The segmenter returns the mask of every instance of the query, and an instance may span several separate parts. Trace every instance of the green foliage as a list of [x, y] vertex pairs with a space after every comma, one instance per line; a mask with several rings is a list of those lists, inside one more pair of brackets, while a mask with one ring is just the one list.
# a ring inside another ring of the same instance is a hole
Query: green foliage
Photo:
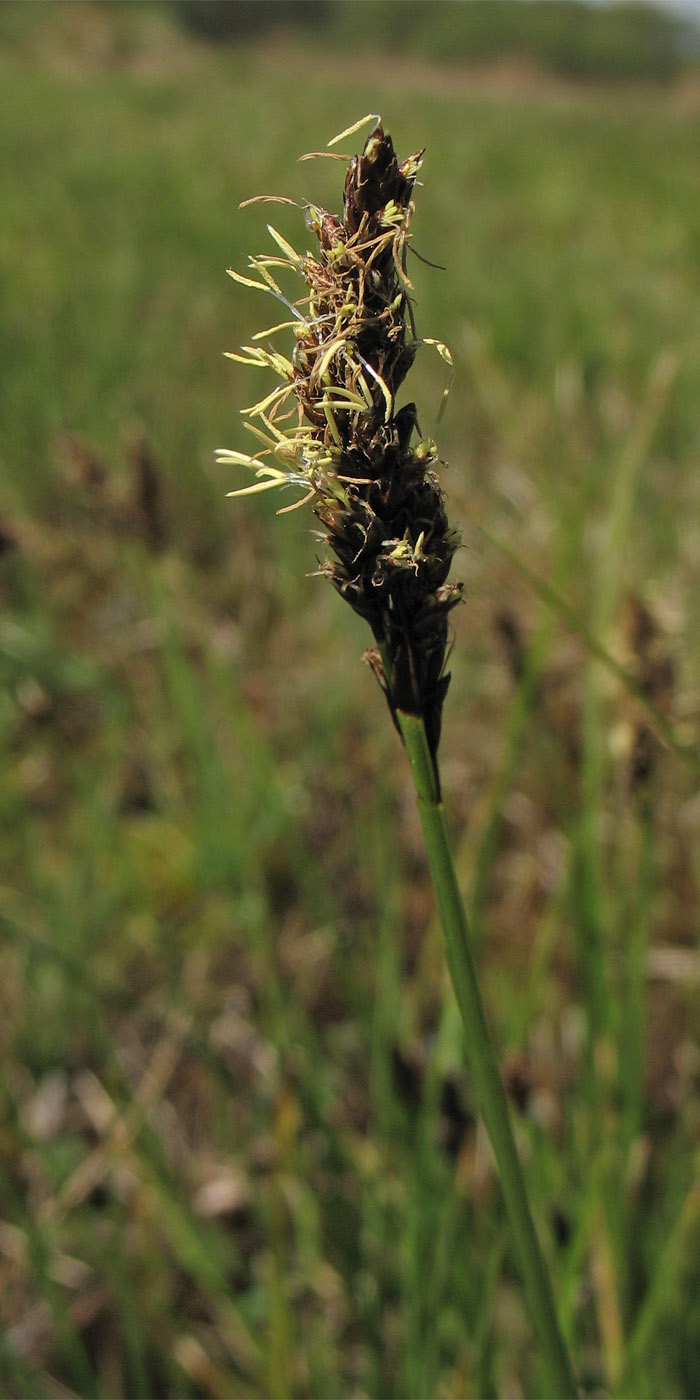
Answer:
[[326, 0], [255, 0], [254, 5], [248, 0], [173, 0], [174, 15], [192, 33], [219, 42], [245, 39], [273, 28], [283, 30], [298, 26], [317, 28], [325, 22], [329, 7]]
[[578, 0], [463, 0], [358, 0], [337, 0], [331, 5], [319, 3], [242, 3], [236, 0], [175, 0], [175, 15], [195, 32], [213, 39], [240, 39], [253, 33], [287, 32], [312, 26], [315, 42], [341, 50], [349, 43], [386, 56], [387, 62], [398, 55], [442, 63], [490, 64], [504, 60], [523, 61], [562, 76], [584, 80], [668, 81], [697, 56], [700, 40], [696, 24], [660, 6], [639, 1], [597, 5]]
[[[562, 1322], [588, 1388], [623, 1395], [698, 1394], [698, 1115], [697, 923], [700, 880], [697, 770], [658, 740], [653, 720], [585, 645], [590, 635], [632, 674], [683, 743], [696, 746], [700, 680], [696, 450], [700, 431], [700, 120], [693, 92], [584, 93], [540, 80], [480, 89], [397, 60], [372, 79], [349, 43], [342, 66], [300, 42], [279, 53], [192, 44], [162, 8], [52, 5], [3, 24], [0, 46], [0, 283], [0, 824], [0, 981], [3, 1072], [0, 1105], [0, 1390], [9, 1395], [539, 1395], [543, 1376], [515, 1282], [501, 1204], [474, 1110], [400, 750], [363, 666], [364, 630], [318, 578], [309, 518], [224, 499], [240, 478], [213, 476], [213, 449], [243, 442], [237, 411], [256, 382], [221, 357], [257, 329], [259, 303], [224, 275], [261, 244], [265, 209], [237, 210], [241, 198], [274, 191], [336, 207], [339, 166], [295, 161], [366, 111], [380, 108], [401, 154], [428, 144], [414, 227], [416, 250], [448, 272], [411, 260], [419, 332], [451, 344], [458, 376], [443, 424], [434, 427], [445, 366], [426, 349], [414, 372], [422, 430], [438, 434], [451, 515], [465, 530], [456, 571], [466, 578], [442, 742], [445, 802], [479, 946], [487, 1000]], [[303, 241], [301, 210], [274, 214], [290, 241]]]
[[[678, 73], [683, 63], [683, 39], [692, 31], [675, 16], [645, 3], [597, 6], [574, 0], [552, 3], [548, 0], [497, 0], [473, 0], [449, 6], [449, 17], [443, 14], [443, 23], [436, 23], [436, 12], [442, 0], [417, 0], [409, 4], [395, 3], [380, 7], [379, 26], [386, 26], [385, 43], [400, 52], [446, 62], [490, 63], [505, 58], [524, 60], [551, 72], [579, 79], [612, 79], [665, 80]], [[343, 21], [347, 27], [354, 11], [364, 9], [363, 0], [349, 7]]]

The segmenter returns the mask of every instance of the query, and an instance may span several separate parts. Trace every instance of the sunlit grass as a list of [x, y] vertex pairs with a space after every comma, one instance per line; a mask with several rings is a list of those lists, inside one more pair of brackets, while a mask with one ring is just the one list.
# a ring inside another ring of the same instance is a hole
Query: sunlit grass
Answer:
[[[698, 740], [699, 197], [697, 112], [669, 96], [477, 92], [397, 69], [378, 85], [336, 65], [325, 77], [304, 52], [220, 54], [178, 42], [168, 64], [65, 62], [27, 41], [2, 55], [0, 475], [3, 537], [18, 539], [0, 555], [2, 1142], [3, 1386], [10, 1395], [538, 1394], [542, 1378], [510, 1264], [504, 1220], [446, 985], [409, 791], [370, 676], [346, 663], [365, 646], [362, 629], [317, 581], [302, 514], [274, 521], [271, 502], [232, 506], [211, 462], [257, 383], [217, 354], [248, 342], [258, 316], [255, 297], [227, 281], [265, 222], [240, 199], [287, 188], [295, 154], [369, 110], [380, 110], [402, 153], [428, 141], [415, 247], [449, 274], [412, 263], [422, 330], [451, 344], [458, 378], [440, 433], [451, 515], [464, 524], [467, 602], [459, 611], [443, 739], [443, 783], [494, 1024], [518, 1118], [519, 1137], [567, 1334], [590, 1383], [622, 1395], [697, 1394], [698, 857], [697, 777], [681, 756], [654, 744], [648, 777], [638, 776], [643, 712], [585, 645], [587, 630], [648, 688], [684, 743]], [[417, 390], [422, 430], [432, 431], [444, 379], [428, 357]], [[479, 521], [565, 599], [570, 616], [544, 602]], [[336, 206], [335, 166], [300, 167], [309, 197]], [[143, 443], [153, 457], [157, 499], [144, 495]], [[298, 237], [298, 210], [282, 230]]]

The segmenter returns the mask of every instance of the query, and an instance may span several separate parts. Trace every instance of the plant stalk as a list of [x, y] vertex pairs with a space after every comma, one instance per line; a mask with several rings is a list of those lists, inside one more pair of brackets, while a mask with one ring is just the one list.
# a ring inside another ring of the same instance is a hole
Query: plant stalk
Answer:
[[437, 776], [421, 717], [398, 711], [398, 719], [412, 771], [429, 866], [445, 938], [451, 976], [464, 1027], [468, 1061], [476, 1086], [478, 1101], [496, 1159], [504, 1200], [533, 1325], [539, 1338], [547, 1368], [552, 1395], [565, 1400], [578, 1394], [572, 1368], [557, 1318], [551, 1282], [534, 1225], [511, 1124], [507, 1102], [489, 1031], [470, 945], [470, 935], [448, 839], [443, 807], [439, 799]]

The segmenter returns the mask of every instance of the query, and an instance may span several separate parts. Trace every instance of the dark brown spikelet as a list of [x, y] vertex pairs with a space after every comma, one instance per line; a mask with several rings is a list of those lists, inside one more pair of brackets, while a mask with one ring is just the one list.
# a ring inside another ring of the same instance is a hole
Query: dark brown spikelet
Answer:
[[[382, 685], [395, 721], [398, 710], [422, 717], [434, 760], [438, 750], [442, 707], [450, 676], [445, 672], [449, 613], [461, 596], [461, 584], [446, 581], [460, 536], [449, 525], [435, 469], [439, 461], [434, 441], [420, 438], [415, 404], [396, 408], [397, 394], [421, 344], [415, 337], [406, 264], [413, 191], [423, 151], [399, 164], [391, 140], [378, 124], [360, 154], [350, 161], [345, 184], [342, 219], [318, 207], [307, 208], [307, 227], [316, 234], [317, 250], [300, 257], [271, 229], [274, 238], [306, 283], [309, 295], [294, 306], [296, 342], [291, 362], [251, 349], [255, 362], [273, 364], [286, 380], [262, 414], [276, 458], [289, 464], [286, 471], [260, 465], [265, 453], [246, 460], [261, 475], [306, 487], [331, 555], [320, 568], [350, 605], [370, 624], [376, 644], [367, 657]], [[283, 435], [275, 422], [292, 392], [298, 403], [298, 424]], [[251, 265], [267, 282], [271, 260], [251, 259]], [[221, 452], [221, 460], [244, 462], [243, 454]]]

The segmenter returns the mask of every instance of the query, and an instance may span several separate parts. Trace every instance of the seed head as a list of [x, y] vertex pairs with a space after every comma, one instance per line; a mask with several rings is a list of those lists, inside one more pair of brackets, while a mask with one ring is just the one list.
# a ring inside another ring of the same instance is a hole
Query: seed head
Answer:
[[[461, 584], [446, 582], [460, 535], [449, 527], [436, 470], [439, 461], [434, 441], [420, 438], [415, 403], [396, 408], [397, 394], [421, 343], [434, 344], [450, 364], [444, 345], [416, 340], [406, 263], [416, 177], [422, 161], [422, 151], [399, 163], [391, 140], [378, 122], [360, 154], [350, 158], [345, 182], [342, 218], [312, 204], [306, 207], [306, 227], [316, 236], [316, 250], [301, 255], [269, 224], [277, 252], [249, 259], [254, 278], [231, 274], [238, 281], [272, 294], [287, 306], [293, 318], [258, 334], [235, 360], [274, 369], [280, 382], [265, 398], [243, 412], [247, 428], [263, 443], [255, 456], [221, 449], [218, 460], [252, 467], [257, 481], [232, 496], [292, 484], [305, 493], [295, 506], [311, 501], [330, 553], [319, 569], [371, 627], [376, 645], [365, 656], [380, 681], [395, 722], [397, 710], [422, 717], [435, 764], [442, 706], [450, 678], [444, 669], [448, 645], [448, 615], [461, 596]], [[284, 296], [271, 269], [293, 268], [306, 284], [307, 294], [293, 303]], [[258, 344], [280, 330], [296, 332], [291, 359]]]

